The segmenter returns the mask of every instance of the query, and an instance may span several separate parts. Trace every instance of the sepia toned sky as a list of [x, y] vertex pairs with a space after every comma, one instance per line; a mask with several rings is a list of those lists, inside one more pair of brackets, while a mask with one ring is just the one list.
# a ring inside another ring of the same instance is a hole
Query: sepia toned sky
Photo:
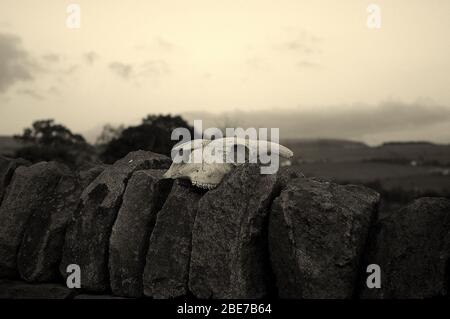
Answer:
[[[90, 138], [104, 123], [133, 124], [149, 113], [164, 113], [197, 114], [244, 114], [250, 124], [253, 111], [259, 113], [259, 125], [286, 125], [285, 135], [303, 137], [326, 136], [358, 139], [373, 143], [391, 139], [422, 139], [450, 143], [450, 0], [386, 0], [382, 1], [346, 0], [245, 0], [164, 0], [85, 0], [73, 1], [81, 7], [81, 29], [71, 29], [66, 26], [67, 6], [72, 2], [61, 0], [1, 0], [0, 5], [0, 135], [18, 133], [35, 119], [53, 118]], [[381, 9], [381, 29], [369, 29], [366, 24], [368, 14], [366, 10], [369, 3], [377, 3]], [[285, 120], [271, 121], [274, 117]]]

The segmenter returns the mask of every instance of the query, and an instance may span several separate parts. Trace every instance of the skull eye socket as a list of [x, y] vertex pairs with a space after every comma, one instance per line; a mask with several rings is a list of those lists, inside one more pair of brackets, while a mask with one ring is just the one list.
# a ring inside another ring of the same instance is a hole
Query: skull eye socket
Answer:
[[180, 149], [178, 150], [178, 154], [181, 158], [183, 163], [188, 163], [189, 161], [190, 154], [190, 150]]

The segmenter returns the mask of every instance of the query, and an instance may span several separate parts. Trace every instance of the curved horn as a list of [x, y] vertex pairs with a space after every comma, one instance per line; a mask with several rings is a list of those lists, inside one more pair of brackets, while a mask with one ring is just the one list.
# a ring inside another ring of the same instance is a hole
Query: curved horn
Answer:
[[200, 139], [196, 139], [190, 141], [175, 145], [172, 149], [172, 151], [177, 151], [181, 149], [184, 150], [194, 150], [202, 147], [210, 143], [211, 141], [212, 140]]
[[288, 148], [284, 146], [283, 145], [268, 141], [264, 141], [260, 140], [259, 142], [258, 140], [258, 146], [261, 147], [264, 145], [267, 148], [265, 149], [275, 150], [278, 146], [278, 154], [282, 157], [289, 159], [289, 158], [293, 157], [293, 152]]
[[228, 137], [223, 139], [224, 141], [224, 148], [226, 149], [232, 146], [237, 144], [244, 145], [250, 149], [257, 151], [257, 147], [258, 148], [264, 147], [273, 151], [278, 147], [278, 154], [282, 157], [289, 159], [293, 156], [293, 152], [288, 148], [280, 144], [268, 141], [262, 140], [251, 140], [242, 138], [234, 137]]

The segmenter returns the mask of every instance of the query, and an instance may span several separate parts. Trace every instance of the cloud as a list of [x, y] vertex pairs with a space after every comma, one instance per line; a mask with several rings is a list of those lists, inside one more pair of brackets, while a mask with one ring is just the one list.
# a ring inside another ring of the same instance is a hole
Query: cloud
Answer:
[[285, 34], [285, 41], [280, 40], [278, 44], [274, 45], [274, 48], [287, 57], [285, 58], [294, 58], [298, 61], [294, 65], [299, 69], [314, 69], [320, 67], [320, 63], [317, 62], [317, 57], [322, 53], [320, 46], [322, 39], [304, 30], [298, 32], [297, 30], [293, 36], [291, 30], [287, 30], [287, 37]]
[[91, 65], [97, 60], [99, 59], [99, 55], [93, 51], [92, 51], [85, 53], [83, 56], [84, 61], [88, 64]]
[[254, 56], [253, 57], [247, 58], [245, 61], [246, 66], [248, 66], [251, 70], [256, 71], [266, 70], [268, 67], [268, 63], [264, 59]]
[[165, 75], [171, 73], [168, 65], [165, 61], [161, 60], [150, 60], [141, 64], [135, 65], [119, 62], [113, 62], [109, 64], [109, 69], [116, 74], [124, 79], [135, 79], [143, 77], [152, 77]]
[[165, 50], [169, 51], [173, 50], [174, 46], [171, 42], [168, 41], [161, 37], [157, 37], [155, 40], [157, 45], [161, 48]]
[[140, 76], [148, 76], [161, 75], [165, 75], [169, 73], [170, 72], [168, 64], [165, 61], [161, 60], [151, 60], [142, 64], [138, 70], [137, 74], [135, 75]]
[[132, 73], [133, 69], [133, 67], [131, 64], [127, 64], [119, 62], [113, 62], [109, 64], [109, 68], [116, 74], [121, 77], [125, 79], [128, 79]]
[[60, 90], [55, 86], [50, 86], [52, 87], [48, 88], [47, 92], [48, 90], [48, 94], [49, 93], [53, 95], [60, 95]]
[[44, 97], [33, 90], [31, 89], [20, 89], [16, 91], [18, 93], [16, 94], [28, 96], [36, 100], [43, 100], [44, 98]]
[[305, 60], [304, 60], [297, 62], [297, 66], [300, 68], [315, 68], [320, 67], [320, 64], [318, 63]]
[[0, 93], [6, 91], [11, 86], [17, 82], [24, 81], [29, 81], [33, 80], [32, 72], [35, 67], [31, 61], [28, 52], [23, 49], [20, 38], [12, 35], [0, 34]]
[[57, 54], [51, 53], [53, 54], [47, 54], [42, 56], [42, 58], [45, 62], [52, 63], [58, 63], [61, 59], [61, 57]]
[[269, 110], [254, 112], [231, 111], [217, 115], [206, 113], [184, 113], [186, 120], [204, 119], [204, 127], [216, 126], [219, 118], [228, 118], [229, 122], [239, 126], [250, 127], [280, 128], [281, 138], [306, 138], [329, 137], [370, 141], [370, 137], [383, 136], [384, 140], [389, 140], [391, 136], [418, 136], [423, 131], [423, 139], [432, 139], [436, 137], [443, 137], [447, 132], [439, 131], [446, 123], [450, 124], [450, 106], [444, 106], [425, 101], [419, 101], [412, 103], [407, 103], [396, 101], [387, 101], [374, 105], [342, 105], [303, 109], [289, 109]]
[[[14, 85], [18, 86], [16, 94], [30, 97], [36, 100], [42, 100], [49, 94], [57, 95], [58, 87], [63, 84], [65, 80], [76, 73], [80, 68], [80, 64], [75, 63], [74, 59], [54, 52], [44, 54], [40, 53], [34, 53], [23, 48], [21, 38], [14, 35], [4, 34], [0, 33], [0, 94], [4, 95]], [[54, 84], [54, 89], [48, 90], [45, 83], [54, 82], [58, 84]], [[39, 82], [34, 80], [39, 78]], [[19, 87], [18, 83], [22, 83]]]
[[73, 64], [65, 68], [61, 69], [56, 72], [56, 74], [68, 75], [72, 75], [73, 74], [78, 70], [80, 66], [76, 64]]
[[295, 41], [288, 42], [284, 44], [284, 47], [288, 50], [295, 51], [299, 51], [303, 53], [310, 54], [314, 52], [314, 50], [310, 47], [304, 43], [300, 42], [302, 41], [295, 40]]
[[320, 52], [319, 45], [321, 39], [305, 31], [301, 31], [301, 32], [291, 39], [284, 42], [277, 46], [277, 48], [283, 51], [291, 52], [300, 53], [304, 55], [308, 55]]
[[135, 47], [136, 49], [141, 51], [144, 50], [153, 51], [151, 52], [159, 51], [163, 51], [166, 53], [173, 51], [176, 47], [176, 45], [162, 37], [158, 36], [158, 37], [153, 38], [151, 42], [144, 43], [138, 44]]

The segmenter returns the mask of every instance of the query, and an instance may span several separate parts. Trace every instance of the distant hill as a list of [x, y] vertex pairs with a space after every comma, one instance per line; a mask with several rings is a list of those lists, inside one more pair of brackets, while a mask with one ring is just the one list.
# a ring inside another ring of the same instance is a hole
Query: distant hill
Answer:
[[407, 200], [422, 196], [450, 196], [450, 145], [435, 144], [427, 142], [388, 142], [376, 147], [368, 146], [362, 143], [352, 141], [329, 139], [291, 139], [281, 141], [282, 144], [292, 149], [294, 153], [293, 165], [297, 165], [306, 176], [314, 176], [332, 180], [341, 183], [348, 183], [365, 184], [383, 192], [394, 192], [389, 196]]
[[295, 139], [291, 138], [289, 139], [284, 139], [283, 142], [287, 144], [293, 145], [293, 144], [297, 145], [301, 145], [319, 147], [334, 147], [351, 149], [352, 148], [366, 148], [370, 146], [362, 142], [342, 139], [321, 138], [317, 138]]
[[393, 141], [389, 142], [386, 142], [381, 145], [382, 146], [425, 146], [436, 145], [436, 144], [426, 141]]
[[294, 158], [300, 162], [365, 162], [370, 161], [408, 164], [414, 161], [419, 165], [427, 165], [450, 166], [450, 145], [436, 144], [428, 142], [387, 142], [379, 146], [372, 147], [360, 142], [354, 141], [335, 139], [286, 139], [281, 141], [282, 144], [292, 149], [294, 153]]

